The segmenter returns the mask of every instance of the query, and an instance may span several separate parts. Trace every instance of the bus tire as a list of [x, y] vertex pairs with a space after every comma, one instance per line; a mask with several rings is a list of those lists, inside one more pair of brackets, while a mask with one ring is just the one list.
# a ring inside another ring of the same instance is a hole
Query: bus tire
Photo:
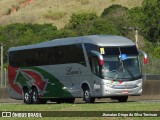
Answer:
[[117, 98], [119, 102], [127, 102], [128, 98], [128, 96], [122, 96]]
[[24, 89], [23, 92], [23, 100], [25, 104], [31, 104], [32, 103], [31, 96], [31, 95], [28, 89]]
[[40, 99], [38, 95], [38, 91], [37, 88], [33, 88], [32, 91], [32, 103], [35, 104], [46, 104], [47, 103], [47, 99]]
[[38, 94], [38, 92], [37, 88], [33, 88], [32, 91], [32, 100], [33, 104], [39, 104], [40, 102]]
[[86, 103], [94, 103], [95, 99], [96, 98], [91, 97], [91, 95], [89, 87], [88, 86], [84, 88], [83, 91], [83, 98]]

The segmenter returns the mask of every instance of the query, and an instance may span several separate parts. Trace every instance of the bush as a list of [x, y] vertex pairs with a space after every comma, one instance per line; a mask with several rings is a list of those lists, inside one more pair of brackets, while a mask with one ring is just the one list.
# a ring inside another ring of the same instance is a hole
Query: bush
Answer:
[[74, 14], [72, 15], [68, 25], [67, 24], [67, 28], [74, 29], [78, 28], [76, 27], [78, 26], [87, 22], [87, 21], [91, 21], [97, 18], [98, 18], [96, 14], [94, 13], [81, 13], [79, 14]]
[[45, 41], [51, 39], [53, 37], [54, 33], [57, 29], [54, 25], [53, 27], [52, 24], [42, 24], [44, 25], [36, 24], [26, 24], [14, 23], [16, 24], [11, 24], [4, 26], [2, 30], [1, 29], [0, 34], [1, 38], [0, 36], [1, 41], [10, 41], [9, 46], [25, 45], [27, 44], [36, 43], [41, 41]]
[[64, 38], [71, 37], [76, 37], [77, 35], [78, 34], [74, 31], [70, 29], [65, 29], [67, 28], [63, 29], [62, 29], [58, 31], [55, 31], [53, 38], [54, 39]]
[[160, 58], [160, 47], [156, 47], [153, 52], [153, 54], [156, 58]]

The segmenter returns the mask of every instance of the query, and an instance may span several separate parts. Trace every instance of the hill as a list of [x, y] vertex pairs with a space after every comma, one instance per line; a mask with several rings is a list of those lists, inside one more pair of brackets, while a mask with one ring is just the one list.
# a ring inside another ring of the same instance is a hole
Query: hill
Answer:
[[113, 4], [118, 4], [131, 8], [136, 6], [140, 6], [143, 0], [0, 0], [0, 24], [3, 25], [13, 23], [41, 23], [39, 24], [47, 23], [51, 23], [58, 27], [58, 28], [62, 28], [67, 24], [69, 20], [71, 15], [75, 13], [88, 12], [93, 12], [99, 15], [103, 12], [104, 9]]

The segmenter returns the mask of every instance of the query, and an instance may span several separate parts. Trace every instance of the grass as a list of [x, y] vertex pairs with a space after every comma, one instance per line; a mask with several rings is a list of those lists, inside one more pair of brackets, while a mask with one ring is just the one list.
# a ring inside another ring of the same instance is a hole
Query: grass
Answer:
[[65, 17], [66, 13], [64, 12], [56, 11], [58, 12], [48, 11], [44, 16], [44, 18], [53, 20], [57, 20], [61, 19]]
[[8, 10], [9, 9], [13, 8], [11, 7], [13, 6], [17, 6], [21, 1], [25, 1], [23, 0], [0, 0], [0, 16], [3, 16], [5, 13], [6, 15], [6, 13]]
[[[159, 111], [160, 109], [160, 103], [158, 102], [150, 102], [152, 103], [144, 102], [134, 102], [118, 103], [114, 102], [112, 103], [108, 102], [110, 103], [103, 103], [85, 104], [52, 104], [38, 105], [34, 105], [16, 104], [0, 104], [0, 111], [21, 111], [19, 112], [26, 111], [63, 111], [105, 111], [103, 112], [110, 111], [147, 111]], [[89, 118], [83, 117], [76, 117], [76, 119], [81, 120], [85, 119], [90, 120], [90, 119], [95, 120], [99, 119], [106, 120], [106, 119], [111, 120], [118, 120], [116, 119], [123, 120], [125, 119], [130, 120], [144, 119], [148, 119], [150, 120], [154, 118], [152, 117], [148, 117], [150, 118], [144, 117], [112, 117], [106, 118], [108, 117], [103, 117], [97, 118], [99, 117], [87, 117]], [[68, 117], [70, 118], [64, 117], [60, 117], [62, 119], [75, 119], [75, 117]], [[41, 119], [45, 120], [49, 120], [50, 118], [48, 117], [46, 117]], [[37, 120], [41, 118], [33, 118]], [[59, 117], [58, 117], [54, 118], [55, 119], [59, 119]], [[155, 119], [158, 119], [158, 117], [155, 117]], [[95, 112], [92, 113], [95, 114]], [[63, 112], [62, 113], [63, 115]]]
[[[14, 5], [20, 4], [21, 1], [25, 1], [23, 0], [0, 0], [0, 24], [7, 24], [17, 22], [22, 23], [26, 22], [39, 23], [52, 23], [58, 27], [58, 28], [62, 28], [67, 24], [69, 20], [71, 15], [74, 13], [87, 12], [93, 12], [99, 15], [103, 12], [104, 9], [113, 4], [119, 4], [127, 7], [130, 8], [137, 6], [140, 6], [143, 0], [43, 0], [45, 1], [37, 0], [33, 0], [33, 2], [22, 8], [21, 8], [15, 13], [8, 16], [4, 16], [5, 11], [6, 12]], [[53, 18], [52, 19], [48, 19], [48, 17], [49, 15], [49, 18]], [[48, 11], [51, 11], [49, 14]], [[47, 16], [47, 17], [43, 17], [46, 16]], [[57, 17], [52, 17], [55, 16]]]
[[[0, 104], [0, 111], [34, 111], [159, 111], [160, 109], [160, 103], [158, 102], [150, 102], [152, 103], [146, 102], [132, 102], [120, 103], [114, 102], [104, 103], [100, 102], [102, 103], [86, 104], [85, 103], [79, 104], [49, 104], [51, 103], [45, 104], [36, 105], [18, 104]], [[41, 108], [43, 109], [40, 109]]]

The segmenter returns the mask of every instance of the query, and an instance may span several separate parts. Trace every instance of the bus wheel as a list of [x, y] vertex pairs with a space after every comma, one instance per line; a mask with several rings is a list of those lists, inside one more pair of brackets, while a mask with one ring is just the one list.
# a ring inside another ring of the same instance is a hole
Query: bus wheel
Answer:
[[28, 89], [24, 89], [23, 92], [23, 99], [24, 103], [29, 104], [31, 104], [31, 94], [30, 94]]
[[128, 96], [122, 96], [117, 98], [119, 102], [127, 102], [128, 98]]
[[83, 97], [85, 98], [83, 98], [86, 103], [94, 103], [95, 99], [96, 98], [91, 97], [90, 89], [87, 87], [86, 86], [83, 90]]
[[46, 104], [47, 103], [47, 99], [40, 99], [38, 95], [38, 92], [36, 88], [33, 88], [32, 91], [32, 100], [33, 104]]
[[37, 104], [40, 103], [38, 93], [37, 88], [33, 88], [32, 91], [32, 100], [33, 104]]

